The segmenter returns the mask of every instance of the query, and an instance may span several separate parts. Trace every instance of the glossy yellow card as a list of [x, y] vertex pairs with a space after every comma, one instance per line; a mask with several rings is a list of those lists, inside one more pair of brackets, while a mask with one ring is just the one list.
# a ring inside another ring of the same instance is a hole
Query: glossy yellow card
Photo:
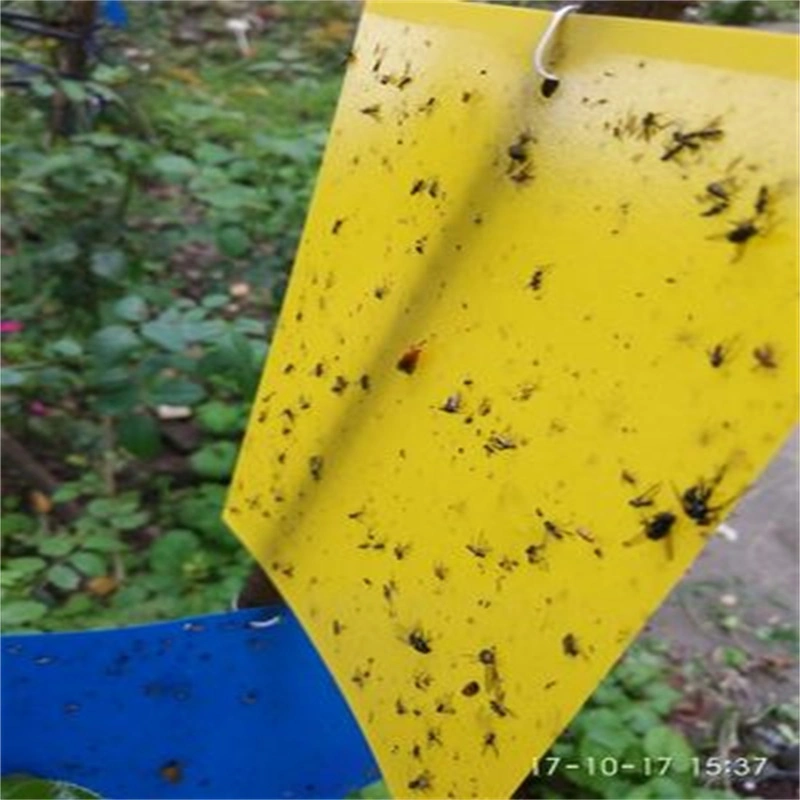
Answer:
[[478, 3], [369, 3], [364, 13], [301, 245], [229, 497], [225, 518], [282, 591], [324, 657], [371, 743], [391, 790], [396, 797], [507, 797], [569, 720], [699, 552], [718, 523], [761, 471], [795, 422], [797, 405], [797, 38], [573, 14], [559, 30], [556, 67], [562, 85], [546, 99], [530, 59], [551, 15]]

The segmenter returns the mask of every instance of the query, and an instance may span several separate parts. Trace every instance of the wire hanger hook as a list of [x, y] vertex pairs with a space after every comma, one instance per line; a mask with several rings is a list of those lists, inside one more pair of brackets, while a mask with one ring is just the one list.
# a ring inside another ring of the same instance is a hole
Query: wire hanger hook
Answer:
[[560, 79], [544, 66], [544, 61], [555, 34], [565, 17], [581, 8], [581, 4], [571, 4], [563, 7], [554, 14], [538, 43], [534, 53], [533, 61], [536, 72], [544, 79], [541, 88], [542, 94], [548, 98], [553, 95], [560, 83]]

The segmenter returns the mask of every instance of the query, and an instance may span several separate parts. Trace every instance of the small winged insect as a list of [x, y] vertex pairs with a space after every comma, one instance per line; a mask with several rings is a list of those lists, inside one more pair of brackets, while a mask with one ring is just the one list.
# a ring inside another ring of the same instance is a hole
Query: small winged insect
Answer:
[[415, 791], [422, 792], [430, 790], [433, 785], [433, 776], [427, 769], [408, 782], [408, 789]]
[[441, 411], [452, 414], [458, 413], [461, 406], [461, 395], [458, 393], [448, 396], [440, 408]]
[[778, 365], [773, 347], [769, 344], [764, 344], [754, 349], [752, 354], [757, 363], [757, 366], [764, 369], [776, 369]]
[[720, 368], [724, 364], [728, 357], [730, 350], [729, 346], [723, 343], [717, 343], [707, 351], [708, 359], [711, 366], [716, 369]]
[[415, 345], [407, 350], [398, 361], [396, 365], [397, 369], [405, 374], [410, 375], [416, 371], [422, 352], [422, 345]]
[[684, 514], [701, 527], [708, 527], [718, 522], [720, 513], [737, 499], [738, 495], [716, 505], [711, 504], [712, 498], [725, 473], [724, 467], [712, 478], [708, 481], [701, 479], [681, 493], [676, 492], [679, 497]]
[[408, 635], [406, 639], [407, 643], [417, 652], [423, 654], [430, 654], [432, 650], [429, 638], [421, 629], [415, 627]]
[[664, 540], [666, 545], [668, 558], [673, 559], [673, 551], [671, 537], [672, 531], [677, 521], [677, 516], [673, 513], [669, 511], [660, 511], [642, 520], [642, 531], [636, 536], [631, 539], [624, 542], [622, 546], [629, 547], [643, 540], [657, 541]]
[[562, 649], [566, 656], [573, 657], [577, 657], [581, 653], [576, 635], [569, 633], [562, 638]]
[[628, 503], [632, 508], [640, 508], [652, 506], [655, 502], [655, 498], [660, 488], [660, 484], [655, 484], [637, 496], [629, 500]]

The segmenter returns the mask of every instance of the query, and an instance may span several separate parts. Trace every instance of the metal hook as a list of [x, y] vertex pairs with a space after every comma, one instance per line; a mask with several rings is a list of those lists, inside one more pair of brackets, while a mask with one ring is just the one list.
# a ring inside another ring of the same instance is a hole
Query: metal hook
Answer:
[[535, 71], [544, 79], [541, 90], [545, 97], [550, 97], [555, 92], [561, 80], [544, 66], [544, 61], [552, 39], [563, 19], [571, 13], [580, 9], [580, 4], [572, 4], [563, 7], [555, 13], [537, 45], [533, 59]]

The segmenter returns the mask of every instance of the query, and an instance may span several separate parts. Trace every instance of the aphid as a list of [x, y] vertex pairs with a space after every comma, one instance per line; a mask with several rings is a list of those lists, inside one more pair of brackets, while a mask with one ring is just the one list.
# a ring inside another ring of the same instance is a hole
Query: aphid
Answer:
[[159, 773], [164, 780], [172, 784], [179, 784], [183, 779], [183, 765], [178, 760], [171, 760], [167, 762], [160, 768]]
[[393, 548], [393, 552], [397, 560], [403, 560], [410, 551], [411, 549], [411, 545], [407, 543], [398, 544]]
[[461, 395], [458, 393], [448, 396], [444, 403], [440, 408], [440, 410], [450, 414], [456, 413], [459, 411], [461, 404]]
[[363, 391], [369, 391], [371, 384], [369, 375], [365, 374], [359, 379], [359, 383]]
[[309, 470], [312, 477], [315, 481], [320, 481], [322, 476], [323, 466], [324, 462], [322, 456], [314, 455], [309, 460]]
[[657, 494], [661, 484], [655, 484], [644, 492], [628, 501], [628, 504], [632, 507], [637, 508], [648, 507], [654, 505], [654, 499]]
[[344, 218], [336, 219], [331, 229], [331, 233], [334, 235], [338, 234], [344, 222]]
[[757, 215], [761, 215], [766, 213], [769, 202], [769, 191], [766, 185], [762, 185], [759, 189], [756, 200], [754, 205], [754, 209]]
[[756, 361], [758, 366], [765, 369], [775, 369], [778, 367], [773, 347], [769, 344], [763, 344], [753, 350], [752, 354]]
[[510, 709], [500, 700], [496, 699], [492, 699], [489, 703], [490, 710], [499, 717], [504, 718], [508, 716], [514, 716]]
[[434, 565], [433, 571], [436, 578], [442, 581], [446, 580], [449, 571], [445, 565], [441, 563], [438, 563]]
[[375, 104], [360, 109], [360, 113], [369, 116], [374, 119], [378, 121], [380, 114], [380, 104]]
[[728, 352], [728, 350], [723, 343], [718, 343], [707, 352], [710, 365], [714, 368], [719, 368], [725, 362]]
[[527, 559], [530, 564], [537, 564], [542, 562], [544, 557], [544, 545], [537, 545], [531, 544], [526, 548], [525, 552]]
[[434, 180], [428, 187], [428, 193], [431, 198], [437, 198], [439, 193], [439, 186], [438, 181]]
[[419, 111], [429, 113], [432, 111], [436, 104], [436, 97], [430, 97], [424, 104], [419, 107]]
[[543, 267], [537, 267], [534, 271], [528, 283], [528, 287], [534, 291], [538, 291], [542, 288], [545, 271]]
[[382, 588], [383, 596], [385, 600], [389, 603], [393, 603], [393, 598], [397, 591], [397, 587], [394, 581], [390, 579], [390, 581], [384, 584]]
[[410, 750], [410, 754], [414, 759], [420, 760], [422, 756], [422, 751], [421, 746], [416, 742]]
[[422, 352], [422, 347], [418, 345], [410, 348], [401, 356], [396, 365], [397, 369], [409, 375], [413, 374], [417, 368]]
[[498, 562], [498, 566], [503, 570], [507, 572], [512, 572], [519, 565], [517, 561], [512, 559], [507, 555], [506, 555]]
[[632, 485], [635, 485], [637, 482], [635, 475], [628, 471], [623, 469], [620, 476], [623, 481]]
[[491, 552], [491, 548], [487, 544], [480, 542], [467, 544], [466, 547], [469, 552], [476, 557], [483, 559]]
[[520, 185], [525, 184], [533, 180], [534, 176], [528, 163], [523, 168], [510, 175], [512, 181]]
[[404, 715], [407, 713], [407, 709], [402, 699], [403, 698], [397, 698], [395, 702], [395, 712], [399, 715]]
[[433, 678], [430, 674], [423, 672], [415, 674], [414, 681], [414, 685], [418, 690], [425, 691], [428, 689], [433, 682]]
[[428, 637], [419, 629], [413, 629], [406, 639], [413, 649], [422, 654], [430, 654], [432, 650]]
[[499, 756], [499, 751], [497, 745], [497, 735], [493, 732], [489, 732], [484, 735], [483, 740], [483, 750], [484, 752], [489, 749], [493, 750], [495, 754]]
[[522, 133], [512, 145], [508, 147], [507, 152], [508, 156], [513, 161], [522, 163], [528, 160], [528, 145], [531, 140], [530, 134]]
[[417, 179], [412, 186], [410, 193], [412, 196], [417, 194], [421, 192], [425, 189], [426, 184], [425, 180], [421, 179]]
[[660, 130], [663, 126], [660, 125], [658, 121], [658, 114], [653, 112], [648, 112], [642, 117], [641, 124], [641, 133], [645, 141], [649, 141], [656, 131]]
[[331, 391], [337, 394], [342, 394], [348, 386], [348, 382], [344, 376], [337, 376], [331, 389]]
[[714, 216], [728, 209], [730, 202], [730, 196], [728, 190], [724, 184], [720, 182], [711, 182], [706, 186], [707, 200], [711, 201], [712, 205], [706, 210], [700, 215], [706, 217]]
[[760, 232], [752, 220], [746, 220], [735, 224], [735, 227], [724, 236], [729, 242], [737, 244], [744, 244]]
[[517, 448], [517, 444], [508, 435], [492, 434], [483, 446], [488, 455], [498, 452]]
[[476, 681], [470, 681], [461, 689], [461, 694], [466, 697], [472, 697], [479, 693], [480, 689], [480, 684]]
[[565, 655], [572, 657], [576, 657], [580, 654], [580, 650], [577, 639], [574, 634], [568, 632], [562, 639], [562, 648]]
[[357, 685], [358, 687], [363, 689], [367, 682], [371, 674], [369, 670], [357, 668], [351, 677], [351, 681]]
[[345, 626], [338, 620], [334, 619], [332, 623], [332, 630], [333, 634], [337, 636], [341, 634], [345, 630]]
[[402, 90], [408, 86], [413, 80], [412, 76], [405, 75], [401, 77], [397, 84], [397, 89]]
[[388, 293], [388, 287], [384, 286], [378, 286], [373, 290], [373, 294], [375, 298], [380, 300], [384, 298]]
[[441, 714], [452, 715], [456, 713], [450, 701], [446, 698], [440, 698], [435, 705], [435, 712]]
[[461, 97], [461, 101], [465, 103], [469, 102], [472, 96], [473, 95], [469, 92], [467, 91], [463, 91]]
[[426, 770], [410, 781], [409, 781], [407, 785], [410, 790], [417, 791], [425, 791], [431, 789], [433, 777], [430, 772]]
[[424, 254], [427, 237], [423, 236], [416, 240], [414, 244], [414, 250], [419, 254]]
[[428, 746], [438, 745], [442, 747], [441, 733], [440, 729], [436, 728], [430, 728], [426, 733], [426, 739]]

